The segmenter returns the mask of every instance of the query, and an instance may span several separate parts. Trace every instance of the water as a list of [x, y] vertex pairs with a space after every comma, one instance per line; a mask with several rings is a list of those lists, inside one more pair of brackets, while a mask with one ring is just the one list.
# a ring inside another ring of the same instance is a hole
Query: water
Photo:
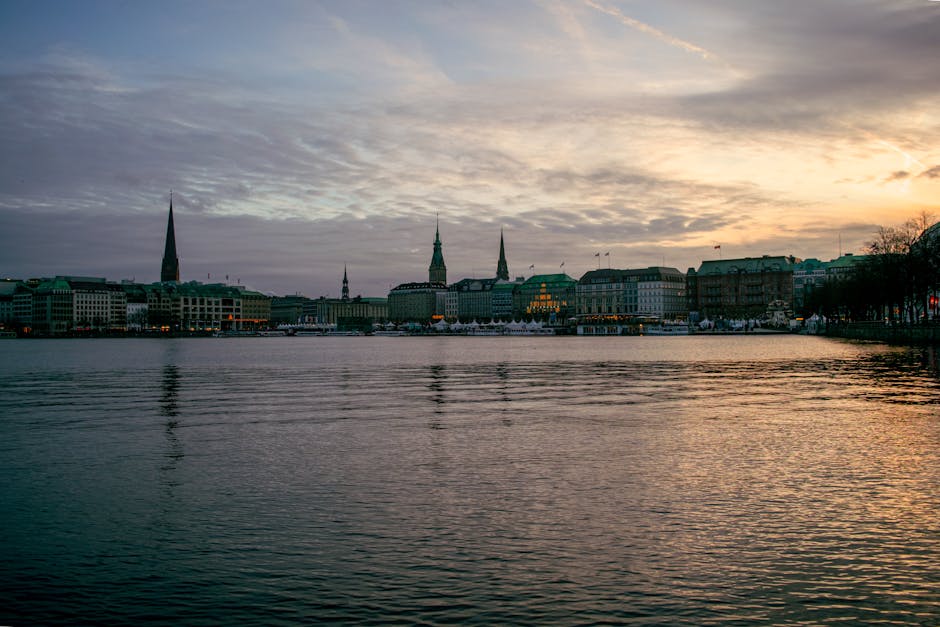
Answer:
[[933, 352], [792, 336], [765, 337], [559, 338], [290, 338], [7, 341], [0, 346], [0, 624], [292, 624], [330, 621], [363, 624], [580, 624], [705, 625], [868, 623], [937, 625], [940, 619], [940, 379]]

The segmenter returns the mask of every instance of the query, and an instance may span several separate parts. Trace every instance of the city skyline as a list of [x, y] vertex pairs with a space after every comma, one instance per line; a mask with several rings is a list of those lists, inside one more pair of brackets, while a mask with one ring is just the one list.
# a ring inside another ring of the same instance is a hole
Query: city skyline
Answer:
[[684, 271], [722, 253], [726, 258], [767, 254], [832, 259], [840, 252], [860, 252], [879, 225], [894, 225], [922, 211], [940, 213], [940, 118], [930, 106], [940, 95], [940, 69], [931, 61], [940, 49], [940, 4], [923, 1], [793, 3], [660, 3], [583, 1], [460, 5], [344, 3], [211, 4], [5, 3], [1, 8], [0, 116], [8, 134], [0, 148], [0, 272], [22, 278], [66, 273], [157, 281], [171, 190], [182, 281], [229, 276], [265, 293], [339, 294], [340, 265], [348, 267], [354, 294], [384, 295], [392, 285], [425, 277], [437, 214], [450, 279], [494, 276], [501, 228], [505, 232], [510, 276], [566, 270], [575, 276], [597, 267], [595, 255], [610, 252], [613, 267], [672, 266]]

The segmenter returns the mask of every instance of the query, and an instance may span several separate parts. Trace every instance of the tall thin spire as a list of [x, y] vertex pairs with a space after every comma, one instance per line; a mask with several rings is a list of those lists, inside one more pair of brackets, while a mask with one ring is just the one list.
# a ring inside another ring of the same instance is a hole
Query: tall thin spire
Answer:
[[173, 213], [172, 192], [171, 190], [170, 199], [169, 213], [166, 232], [165, 249], [161, 269], [161, 282], [179, 282], [180, 278], [179, 263], [176, 246]]
[[500, 240], [499, 258], [497, 266], [496, 279], [509, 280], [509, 274], [507, 261], [505, 255], [503, 232], [501, 227]]
[[442, 246], [439, 233], [439, 216], [438, 216], [436, 228], [434, 246], [432, 258], [429, 268], [429, 282], [436, 283], [446, 284], [446, 266], [443, 259], [442, 250]]
[[344, 263], [344, 272], [342, 284], [342, 301], [349, 301], [349, 287], [348, 282], [346, 265]]

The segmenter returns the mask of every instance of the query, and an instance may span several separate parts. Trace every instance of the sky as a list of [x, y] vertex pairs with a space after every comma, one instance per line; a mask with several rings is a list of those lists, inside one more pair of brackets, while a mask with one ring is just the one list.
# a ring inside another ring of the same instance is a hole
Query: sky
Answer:
[[940, 214], [940, 2], [928, 0], [426, 0], [73, 2], [5, 0], [0, 6], [0, 276], [23, 278], [65, 274], [158, 281], [171, 189], [182, 280], [229, 280], [274, 295], [339, 296], [344, 265], [353, 295], [383, 296], [397, 283], [426, 280], [437, 219], [450, 281], [495, 275], [501, 229], [513, 276], [564, 272], [576, 278], [600, 265], [627, 268], [665, 265], [685, 270], [709, 259], [780, 254], [828, 260], [843, 252], [862, 253], [878, 227], [896, 225], [923, 212]]

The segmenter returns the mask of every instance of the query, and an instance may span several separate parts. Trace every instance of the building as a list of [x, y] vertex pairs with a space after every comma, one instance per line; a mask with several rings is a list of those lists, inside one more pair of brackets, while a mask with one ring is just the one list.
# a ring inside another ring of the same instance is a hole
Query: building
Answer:
[[389, 320], [395, 322], [405, 322], [428, 323], [433, 319], [443, 317], [446, 304], [447, 285], [446, 280], [446, 267], [444, 263], [438, 223], [436, 230], [431, 263], [428, 272], [428, 282], [412, 283], [403, 283], [390, 290], [387, 301]]
[[271, 323], [271, 314], [272, 298], [259, 292], [247, 289], [241, 286], [234, 286], [241, 296], [242, 308], [242, 316], [239, 322], [239, 327], [243, 330], [257, 330], [267, 328]]
[[398, 323], [408, 322], [427, 323], [436, 317], [443, 315], [444, 303], [447, 292], [447, 286], [441, 283], [422, 282], [400, 284], [390, 291], [387, 302], [389, 320]]
[[576, 289], [577, 281], [565, 274], [553, 274], [549, 275], [536, 275], [528, 279], [521, 284], [515, 287], [513, 294], [513, 318], [537, 320], [554, 324], [565, 324], [569, 317], [573, 317], [576, 313]]
[[161, 267], [161, 282], [180, 282], [179, 260], [177, 254], [175, 238], [175, 232], [173, 216], [172, 193], [171, 194], [170, 203], [166, 234], [165, 243], [165, 250]]
[[127, 304], [126, 293], [121, 285], [107, 282], [105, 278], [79, 277], [65, 277], [72, 291], [73, 331], [125, 331], [127, 327]]
[[637, 276], [637, 311], [640, 316], [654, 317], [663, 320], [679, 320], [688, 318], [688, 312], [686, 294], [686, 276], [677, 269], [669, 267], [648, 267], [648, 268], [628, 271]]
[[793, 309], [800, 312], [814, 291], [826, 284], [828, 264], [817, 259], [811, 258], [793, 264]]
[[733, 319], [758, 319], [765, 316], [772, 303], [778, 308], [793, 307], [793, 266], [800, 261], [792, 256], [766, 256], [762, 257], [704, 261], [697, 271], [690, 267], [687, 277], [687, 290], [690, 315], [693, 320], [722, 318]]
[[444, 315], [446, 319], [465, 322], [489, 320], [493, 318], [493, 287], [497, 284], [498, 278], [480, 279], [467, 278], [459, 281], [449, 286], [446, 295]]
[[579, 279], [576, 289], [578, 332], [582, 334], [618, 335], [626, 333], [642, 321], [656, 320], [682, 320], [687, 318], [688, 314], [685, 292], [685, 275], [675, 268], [663, 267], [650, 267], [642, 269], [600, 269], [589, 271]]
[[11, 325], [15, 321], [14, 310], [14, 296], [17, 287], [21, 282], [9, 279], [4, 279], [0, 281], [0, 324], [4, 327]]
[[71, 287], [62, 276], [42, 281], [36, 288], [32, 296], [32, 325], [35, 332], [42, 335], [57, 335], [66, 333], [71, 330], [73, 321], [73, 299]]
[[515, 281], [511, 281], [500, 279], [493, 284], [491, 291], [491, 295], [492, 319], [499, 321], [511, 321], [513, 317], [514, 294], [516, 289], [524, 283], [523, 277], [517, 277]]
[[309, 297], [298, 295], [288, 295], [290, 296], [275, 297], [271, 300], [270, 311], [270, 325], [289, 324], [312, 323], [316, 322], [308, 310], [312, 301]]
[[122, 281], [121, 286], [125, 293], [127, 311], [126, 315], [127, 323], [127, 330], [133, 332], [141, 332], [148, 329], [148, 318], [147, 293], [144, 286], [130, 281]]
[[244, 317], [242, 307], [243, 294], [238, 288], [222, 284], [203, 284], [195, 282], [180, 283], [171, 295], [179, 323], [179, 329], [185, 331], [217, 331], [240, 330], [244, 329]]

